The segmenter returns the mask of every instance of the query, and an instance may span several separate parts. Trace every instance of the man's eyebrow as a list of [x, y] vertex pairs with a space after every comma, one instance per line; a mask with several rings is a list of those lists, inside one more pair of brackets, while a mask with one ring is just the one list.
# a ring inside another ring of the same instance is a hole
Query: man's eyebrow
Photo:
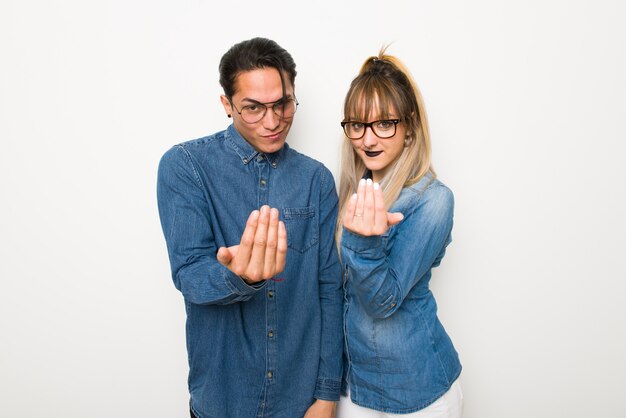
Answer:
[[292, 94], [287, 94], [277, 100], [270, 102], [261, 102], [257, 100], [251, 98], [245, 97], [241, 99], [243, 103], [243, 101], [249, 102], [255, 104], [264, 104], [262, 105], [274, 104], [283, 100], [292, 98]]
[[262, 102], [249, 98], [242, 98], [241, 102], [249, 102], [255, 104], [262, 104]]

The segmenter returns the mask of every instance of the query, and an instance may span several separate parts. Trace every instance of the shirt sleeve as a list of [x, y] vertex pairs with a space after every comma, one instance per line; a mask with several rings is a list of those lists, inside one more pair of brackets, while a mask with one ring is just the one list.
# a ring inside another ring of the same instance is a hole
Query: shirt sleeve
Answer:
[[396, 231], [388, 237], [380, 236], [361, 236], [344, 229], [342, 236], [341, 247], [342, 260], [350, 271], [350, 277], [359, 301], [370, 316], [378, 318], [385, 318], [390, 316], [400, 307], [409, 291], [426, 275], [439, 264], [445, 253], [445, 248], [451, 241], [451, 231], [453, 223], [454, 199], [451, 191], [442, 184], [429, 187], [417, 201], [413, 208], [409, 208], [403, 221], [394, 227]]
[[173, 280], [177, 289], [181, 291], [187, 301], [198, 304], [226, 304], [248, 300], [260, 289], [264, 287], [265, 282], [251, 286], [216, 260], [217, 249], [209, 218], [209, 208], [203, 185], [188, 153], [182, 145], [174, 147], [164, 154], [159, 164], [157, 179], [157, 197], [160, 219], [167, 246]]
[[342, 367], [343, 343], [342, 316], [342, 302], [343, 302], [341, 269], [338, 257], [338, 253], [334, 236], [338, 207], [338, 199], [332, 174], [325, 168], [322, 175], [320, 206], [320, 250], [319, 255], [320, 273], [319, 277], [320, 299], [322, 319], [320, 360], [314, 398], [338, 402], [340, 394]]

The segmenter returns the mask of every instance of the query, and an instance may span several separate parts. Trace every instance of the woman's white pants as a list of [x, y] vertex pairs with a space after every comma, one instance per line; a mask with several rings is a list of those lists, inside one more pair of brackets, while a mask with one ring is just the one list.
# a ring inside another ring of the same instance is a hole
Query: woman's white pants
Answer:
[[337, 407], [337, 418], [461, 418], [463, 410], [463, 395], [458, 378], [453, 384], [449, 390], [432, 404], [421, 410], [407, 414], [396, 414], [381, 412], [362, 407], [355, 404], [347, 397], [342, 396]]

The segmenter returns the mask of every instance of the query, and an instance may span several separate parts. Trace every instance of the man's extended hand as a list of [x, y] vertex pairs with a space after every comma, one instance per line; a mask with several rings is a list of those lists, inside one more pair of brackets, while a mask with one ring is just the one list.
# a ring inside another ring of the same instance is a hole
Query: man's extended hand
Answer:
[[311, 405], [305, 414], [303, 418], [335, 418], [336, 402], [329, 401], [323, 400], [318, 399]]
[[284, 223], [279, 220], [279, 211], [264, 204], [260, 210], [253, 211], [249, 217], [239, 245], [219, 248], [216, 259], [234, 273], [240, 276], [248, 283], [254, 283], [272, 278], [284, 270], [287, 250], [287, 235]]

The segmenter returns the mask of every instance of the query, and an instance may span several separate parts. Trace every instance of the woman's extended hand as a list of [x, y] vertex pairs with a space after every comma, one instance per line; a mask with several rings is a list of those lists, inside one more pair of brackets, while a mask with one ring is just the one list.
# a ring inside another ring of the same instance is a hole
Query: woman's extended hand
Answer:
[[383, 195], [378, 183], [372, 183], [371, 179], [361, 179], [356, 193], [350, 199], [347, 205], [342, 219], [344, 227], [352, 232], [365, 236], [382, 235], [392, 226], [398, 223], [404, 218], [400, 212], [392, 213], [387, 212], [385, 207]]

